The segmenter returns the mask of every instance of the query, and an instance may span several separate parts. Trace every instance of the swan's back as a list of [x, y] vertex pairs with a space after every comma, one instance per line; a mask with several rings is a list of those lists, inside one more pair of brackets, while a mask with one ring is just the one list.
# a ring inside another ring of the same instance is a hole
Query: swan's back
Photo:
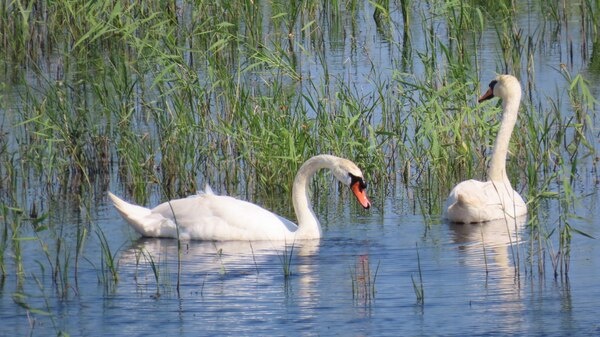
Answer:
[[453, 188], [447, 200], [444, 215], [450, 222], [465, 223], [473, 223], [484, 222], [492, 220], [503, 219], [507, 216], [513, 218], [527, 214], [526, 204], [518, 193], [511, 188], [510, 184], [506, 185], [502, 183], [489, 181], [484, 182], [471, 179], [460, 183]]
[[228, 196], [224, 196], [209, 194], [205, 194], [197, 196], [165, 202], [151, 211], [164, 217], [178, 222], [182, 237], [191, 238], [200, 238], [204, 240], [278, 240], [292, 238], [296, 227], [292, 222], [254, 204]]
[[150, 210], [150, 209], [128, 203], [109, 192], [110, 197], [119, 211], [138, 233], [146, 237], [159, 237], [176, 238], [179, 230], [179, 237], [183, 239], [215, 240], [219, 241], [228, 240], [288, 240], [293, 241], [296, 226], [290, 221], [251, 203], [228, 196], [220, 196], [209, 193], [201, 194], [182, 199], [176, 199], [161, 204]]

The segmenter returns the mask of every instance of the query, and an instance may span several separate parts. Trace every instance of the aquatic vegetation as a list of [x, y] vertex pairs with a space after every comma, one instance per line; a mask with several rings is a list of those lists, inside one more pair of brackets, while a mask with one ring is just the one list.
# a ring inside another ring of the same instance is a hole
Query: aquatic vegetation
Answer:
[[96, 234], [100, 243], [102, 253], [101, 256], [101, 261], [99, 273], [99, 283], [103, 285], [106, 290], [114, 290], [114, 285], [115, 287], [119, 280], [118, 265], [118, 261], [117, 257], [118, 251], [112, 253], [110, 246], [104, 233], [101, 229], [97, 229]]
[[[280, 252], [282, 253], [277, 255], [280, 261], [284, 279], [288, 280], [292, 275], [292, 261], [294, 250], [294, 242], [290, 245], [286, 244], [283, 246], [284, 250]], [[288, 252], [288, 248], [289, 246], [289, 250]]]
[[156, 292], [154, 296], [159, 297], [161, 293], [160, 292], [161, 270], [159, 265], [155, 260], [151, 253], [146, 251], [143, 249], [140, 250], [142, 256], [143, 256], [147, 263], [149, 263], [156, 283]]
[[411, 274], [411, 278], [414, 292], [416, 297], [417, 303], [418, 304], [423, 305], [425, 301], [425, 295], [421, 265], [420, 257], [418, 249], [418, 244], [415, 245], [416, 249], [417, 258], [418, 276], [418, 280], [415, 280], [414, 275]]

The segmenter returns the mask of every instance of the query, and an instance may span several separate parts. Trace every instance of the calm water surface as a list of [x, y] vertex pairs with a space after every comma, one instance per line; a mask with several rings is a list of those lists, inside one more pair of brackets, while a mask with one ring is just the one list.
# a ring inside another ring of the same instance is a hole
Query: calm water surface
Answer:
[[[130, 231], [114, 210], [103, 205], [102, 217], [98, 224], [111, 236], [112, 247], [122, 245], [118, 255], [120, 280], [114, 288], [107, 290], [98, 282], [98, 270], [83, 262], [80, 266], [78, 296], [72, 288], [66, 301], [56, 297], [49, 279], [42, 279], [43, 291], [30, 284], [25, 286], [29, 305], [53, 312], [53, 319], [37, 314], [31, 326], [21, 308], [17, 307], [7, 292], [0, 297], [0, 319], [16, 329], [15, 335], [43, 335], [56, 327], [75, 335], [332, 335], [356, 336], [525, 334], [530, 335], [591, 335], [600, 333], [600, 324], [596, 311], [600, 292], [597, 287], [600, 271], [600, 254], [596, 241], [578, 236], [574, 237], [570, 275], [568, 279], [553, 279], [551, 265], [542, 276], [530, 262], [528, 230], [513, 223], [508, 228], [504, 222], [481, 225], [453, 225], [437, 222], [427, 225], [421, 215], [402, 215], [387, 211], [370, 211], [331, 212], [322, 218], [325, 226], [324, 237], [321, 241], [298, 243], [292, 247], [270, 242], [246, 243], [185, 242], [183, 248], [179, 297], [176, 292], [177, 274], [177, 246], [174, 240], [150, 239], [129, 240]], [[425, 301], [419, 305], [413, 286], [413, 280], [419, 284], [419, 262]], [[285, 278], [282, 261], [291, 253], [291, 276]], [[97, 260], [100, 251], [96, 246], [85, 253], [91, 261]], [[4, 291], [15, 288], [14, 280], [9, 279]], [[150, 260], [154, 262], [159, 274], [157, 283]], [[40, 250], [31, 244], [31, 252]], [[372, 279], [368, 283], [367, 269]]]

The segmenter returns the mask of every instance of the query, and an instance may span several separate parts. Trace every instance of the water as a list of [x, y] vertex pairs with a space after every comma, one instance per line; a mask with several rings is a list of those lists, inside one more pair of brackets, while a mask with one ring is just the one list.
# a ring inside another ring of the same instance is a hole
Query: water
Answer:
[[[0, 335], [56, 335], [60, 330], [74, 336], [120, 335], [167, 335], [171, 336], [224, 335], [428, 336], [503, 335], [599, 335], [600, 329], [597, 308], [600, 253], [596, 239], [575, 234], [572, 239], [568, 275], [553, 276], [552, 258], [557, 252], [556, 239], [538, 241], [521, 219], [517, 224], [451, 225], [417, 207], [412, 188], [402, 187], [388, 195], [370, 189], [378, 201], [370, 211], [342, 205], [339, 197], [326, 201], [327, 192], [315, 209], [324, 227], [324, 237], [319, 241], [295, 243], [293, 247], [271, 242], [241, 243], [184, 242], [179, 273], [176, 240], [138, 239], [100, 191], [90, 209], [80, 209], [77, 197], [66, 200], [44, 199], [45, 208], [52, 208], [52, 230], [69, 249], [57, 250], [55, 238], [46, 231], [23, 230], [22, 254], [5, 248], [4, 259], [8, 275], [0, 285]], [[332, 78], [351, 83], [361, 97], [375, 90], [372, 68], [381, 70], [382, 82], [392, 77], [401, 48], [379, 34], [371, 19], [372, 7], [359, 10], [358, 26], [344, 31], [325, 29], [327, 61]], [[574, 50], [581, 50], [577, 24], [572, 24], [556, 36], [549, 33], [535, 49], [535, 69], [526, 80], [536, 82], [533, 104], [544, 105], [567, 85], [557, 69], [565, 63], [570, 71], [596, 78], [583, 57], [568, 58], [570, 41], [574, 41]], [[600, 236], [595, 220], [598, 216], [598, 172], [586, 161], [574, 181], [578, 198], [574, 212], [582, 218], [569, 218], [570, 225], [594, 237]], [[495, 29], [487, 29], [483, 35], [477, 65], [487, 82], [501, 69]], [[516, 14], [525, 35], [555, 30], [551, 23], [546, 27], [541, 10], [531, 2]], [[118, 264], [118, 283], [105, 280], [103, 253], [97, 234], [101, 229]], [[315, 54], [305, 60], [302, 51], [297, 51], [302, 75], [319, 83], [322, 70]], [[551, 201], [536, 214], [548, 232], [557, 227], [560, 212]], [[419, 35], [423, 18], [414, 15], [412, 25], [412, 49], [423, 51], [427, 38]], [[86, 228], [89, 232], [75, 273], [73, 259], [77, 228]], [[68, 260], [67, 283], [52, 278], [52, 267], [63, 265]], [[107, 184], [119, 195], [124, 195], [114, 171]], [[414, 289], [422, 284], [425, 294], [421, 304]], [[19, 87], [7, 89], [9, 98], [19, 97]], [[424, 70], [417, 60], [410, 71], [418, 74]], [[597, 130], [592, 130], [592, 146], [597, 147]], [[291, 255], [290, 275], [286, 276], [286, 261]], [[445, 36], [442, 17], [438, 26], [440, 36]], [[394, 30], [393, 41], [401, 41], [401, 34]], [[399, 12], [393, 12], [393, 18], [400, 27]], [[591, 92], [597, 93], [600, 86], [590, 83]], [[276, 211], [284, 214], [290, 210], [282, 205]], [[22, 272], [15, 257], [22, 256]], [[564, 111], [569, 111], [567, 99], [563, 98]], [[18, 147], [14, 139], [7, 140], [11, 147]], [[31, 186], [32, 191], [44, 190], [39, 186]], [[281, 196], [273, 195], [275, 206]], [[149, 198], [158, 202], [158, 193]], [[265, 31], [275, 28], [265, 23]], [[54, 251], [62, 252], [55, 261]]]
[[[600, 292], [596, 284], [600, 274], [600, 254], [596, 241], [579, 236], [574, 237], [569, 277], [554, 279], [549, 265], [544, 275], [539, 275], [536, 267], [529, 262], [529, 236], [527, 227], [510, 225], [511, 236], [504, 222], [475, 225], [426, 224], [420, 215], [397, 214], [382, 207], [379, 211], [330, 212], [326, 219], [323, 240], [296, 244], [292, 247], [270, 242], [242, 243], [184, 242], [183, 249], [179, 296], [176, 291], [177, 277], [177, 244], [175, 240], [150, 239], [128, 240], [130, 231], [114, 210], [106, 207], [97, 225], [112, 236], [111, 241], [124, 243], [118, 254], [120, 281], [109, 291], [98, 283], [98, 269], [82, 261], [79, 273], [79, 287], [69, 289], [67, 299], [58, 298], [49, 279], [41, 279], [41, 289], [27, 281], [24, 288], [30, 306], [51, 312], [56, 328], [72, 335], [341, 335], [348, 336], [449, 335], [592, 335], [600, 333], [600, 323], [595, 312]], [[31, 313], [33, 323], [29, 322], [23, 310], [12, 301], [13, 275], [4, 286], [0, 304], [0, 320], [14, 328], [10, 335], [45, 335], [54, 329], [49, 316]], [[423, 303], [418, 303], [412, 281], [419, 283], [421, 276], [424, 293]], [[291, 276], [285, 277], [283, 269], [284, 261], [291, 254]], [[84, 254], [93, 262], [99, 252], [92, 248]], [[361, 265], [370, 271], [372, 283], [364, 279]], [[157, 283], [150, 259], [154, 261], [159, 274]]]

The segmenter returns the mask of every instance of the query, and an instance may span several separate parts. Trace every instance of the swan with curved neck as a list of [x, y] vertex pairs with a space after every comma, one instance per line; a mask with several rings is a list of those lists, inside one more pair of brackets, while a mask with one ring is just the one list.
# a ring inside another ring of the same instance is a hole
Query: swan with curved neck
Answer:
[[465, 223], [472, 223], [483, 222], [508, 217], [512, 218], [527, 214], [527, 207], [520, 195], [513, 189], [506, 173], [506, 160], [509, 146], [510, 138], [516, 123], [521, 96], [521, 87], [519, 82], [513, 75], [500, 75], [491, 82], [488, 91], [477, 101], [481, 102], [498, 96], [502, 101], [503, 114], [501, 124], [495, 142], [493, 152], [487, 172], [487, 181], [468, 180], [460, 183], [453, 188], [446, 202], [445, 217], [452, 222]]
[[[318, 155], [307, 160], [300, 168], [293, 183], [292, 192], [293, 206], [297, 217], [298, 225], [263, 208], [252, 203], [227, 196], [215, 195], [209, 187], [202, 193], [187, 198], [168, 201], [150, 209], [128, 203], [109, 192], [108, 193], [114, 205], [121, 214], [137, 232], [146, 237], [154, 237], [177, 238], [177, 232], [182, 239], [212, 240], [218, 241], [231, 240], [271, 240], [285, 240], [289, 242], [306, 239], [317, 239], [321, 237], [322, 230], [309, 202], [308, 187], [312, 176], [319, 170], [325, 168], [331, 170], [336, 178], [351, 189], [361, 206], [367, 209], [371, 206], [366, 194], [366, 186], [361, 170], [350, 160], [329, 155]], [[176, 223], [179, 227], [177, 231]]]

